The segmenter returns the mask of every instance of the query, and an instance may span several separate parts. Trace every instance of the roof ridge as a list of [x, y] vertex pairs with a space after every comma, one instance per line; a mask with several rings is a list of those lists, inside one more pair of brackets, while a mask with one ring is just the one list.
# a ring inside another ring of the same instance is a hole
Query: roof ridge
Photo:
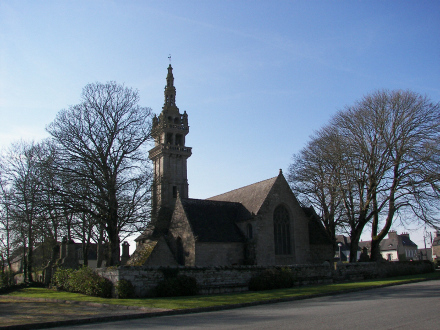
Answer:
[[279, 177], [277, 176], [271, 178], [259, 181], [251, 184], [234, 189], [231, 190], [218, 195], [212, 196], [207, 199], [209, 199], [221, 196], [236, 191], [243, 189], [248, 188], [255, 185], [261, 184], [261, 183], [276, 179]]

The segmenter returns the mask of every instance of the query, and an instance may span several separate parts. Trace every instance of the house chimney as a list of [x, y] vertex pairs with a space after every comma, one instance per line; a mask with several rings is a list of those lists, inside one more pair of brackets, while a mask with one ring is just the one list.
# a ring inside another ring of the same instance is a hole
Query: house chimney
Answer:
[[396, 231], [392, 230], [394, 231], [389, 231], [388, 234], [388, 238], [390, 239], [395, 238], [393, 239], [397, 239], [397, 235], [398, 236]]
[[399, 236], [403, 236], [409, 238], [410, 237], [409, 233], [405, 232], [403, 233]]

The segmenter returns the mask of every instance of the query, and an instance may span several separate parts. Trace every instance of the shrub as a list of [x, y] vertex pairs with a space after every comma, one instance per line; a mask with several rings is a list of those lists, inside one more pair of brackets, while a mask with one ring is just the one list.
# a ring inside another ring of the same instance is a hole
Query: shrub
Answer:
[[107, 298], [107, 297], [111, 297], [112, 284], [109, 280], [102, 277], [97, 274], [91, 269], [87, 267], [83, 267], [77, 270], [65, 269], [59, 269], [54, 273], [53, 283], [58, 289], [73, 292], [82, 293], [88, 295]]
[[133, 298], [135, 295], [135, 289], [133, 285], [129, 280], [122, 279], [117, 282], [116, 287], [117, 298], [122, 299]]
[[249, 282], [249, 290], [254, 291], [268, 290], [293, 287], [295, 278], [292, 272], [289, 268], [283, 268], [279, 269], [275, 268], [265, 270], [259, 274], [251, 278]]
[[0, 288], [5, 288], [10, 286], [14, 284], [13, 283], [14, 273], [9, 271], [5, 271], [0, 273]]
[[70, 291], [69, 284], [69, 280], [73, 273], [73, 269], [70, 269], [58, 268], [55, 272], [52, 279], [52, 285], [56, 287], [58, 290], [69, 291]]
[[198, 291], [197, 282], [195, 278], [189, 276], [183, 275], [178, 275], [174, 277], [170, 277], [166, 278], [160, 282], [158, 284], [153, 291], [153, 294], [158, 297], [186, 296], [195, 295], [199, 292]]

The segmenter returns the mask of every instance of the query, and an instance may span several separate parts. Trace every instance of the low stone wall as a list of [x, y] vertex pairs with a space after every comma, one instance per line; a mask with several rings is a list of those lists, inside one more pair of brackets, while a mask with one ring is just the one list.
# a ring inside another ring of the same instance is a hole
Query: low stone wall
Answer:
[[[124, 266], [116, 268], [103, 268], [95, 270], [102, 276], [107, 278], [115, 284], [122, 279], [129, 280], [134, 286], [138, 297], [148, 296], [150, 291], [162, 280], [167, 276], [174, 274], [184, 275], [194, 277], [197, 281], [201, 294], [208, 294], [247, 291], [249, 280], [254, 276], [266, 269], [268, 267], [254, 266], [220, 267], [136, 267]], [[305, 265], [283, 266], [291, 269], [295, 276], [296, 280], [295, 285], [303, 285], [323, 283], [331, 283], [333, 274], [332, 270], [328, 264], [326, 265]]]
[[369, 262], [347, 263], [348, 264], [338, 263], [335, 268], [333, 279], [337, 282], [346, 281], [350, 281], [398, 276], [427, 273], [434, 271], [433, 263], [428, 261], [407, 261], [403, 262]]
[[[267, 269], [267, 267], [257, 266], [213, 267], [148, 267], [123, 266], [116, 268], [107, 268], [95, 269], [100, 275], [110, 280], [115, 285], [121, 279], [129, 280], [134, 286], [138, 297], [148, 296], [154, 287], [167, 276], [182, 275], [194, 277], [198, 284], [201, 294], [208, 294], [247, 291], [249, 280], [254, 276]], [[281, 266], [285, 268], [290, 268], [296, 279], [295, 286], [350, 281], [414, 274], [426, 273], [434, 270], [432, 262], [426, 261], [414, 261], [412, 262], [365, 262], [341, 264], [337, 264], [334, 269], [327, 263], [320, 265], [303, 265]]]

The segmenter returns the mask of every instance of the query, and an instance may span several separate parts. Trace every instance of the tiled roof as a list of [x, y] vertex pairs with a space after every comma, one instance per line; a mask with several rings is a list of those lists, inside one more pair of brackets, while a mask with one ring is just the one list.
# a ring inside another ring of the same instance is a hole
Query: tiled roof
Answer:
[[217, 201], [224, 201], [241, 203], [248, 211], [254, 214], [257, 214], [263, 203], [278, 177], [273, 177], [273, 178], [262, 181], [240, 188], [231, 191], [226, 193], [208, 198], [208, 200]]
[[244, 237], [235, 222], [251, 219], [252, 215], [240, 203], [194, 199], [182, 199], [182, 206], [198, 242], [244, 242]]

